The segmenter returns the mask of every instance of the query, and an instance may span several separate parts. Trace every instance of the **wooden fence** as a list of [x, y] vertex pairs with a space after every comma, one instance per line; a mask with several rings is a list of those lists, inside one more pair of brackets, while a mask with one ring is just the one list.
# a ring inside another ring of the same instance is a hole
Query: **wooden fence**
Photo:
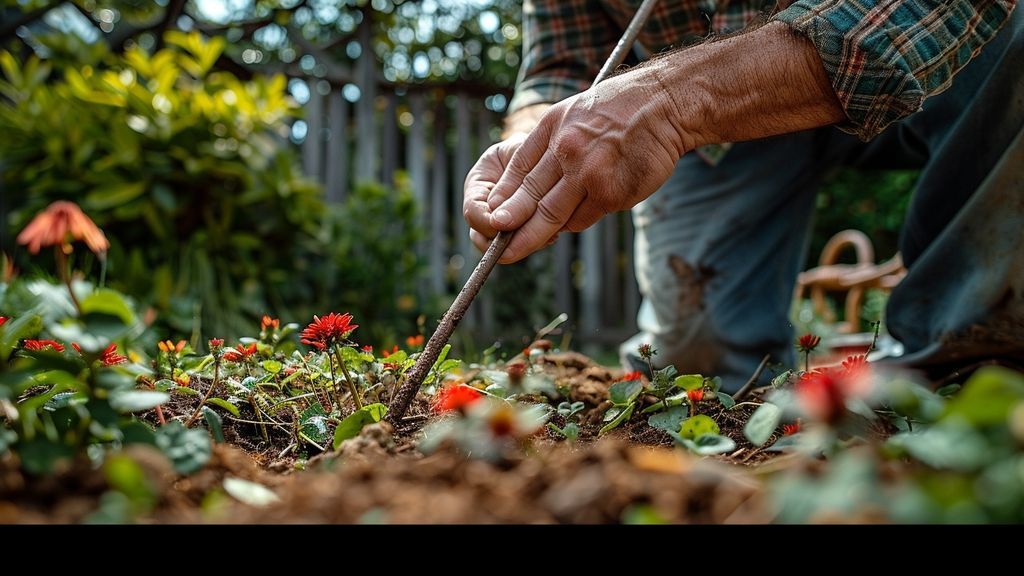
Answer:
[[[500, 115], [485, 108], [482, 96], [465, 91], [448, 92], [441, 88], [387, 86], [373, 80], [373, 70], [357, 67], [355, 78], [362, 78], [357, 101], [346, 100], [342, 90], [323, 81], [311, 87], [306, 109], [307, 134], [301, 145], [305, 172], [325, 186], [328, 201], [343, 201], [354, 182], [369, 181], [391, 183], [397, 170], [405, 170], [420, 208], [420, 225], [427, 233], [419, 254], [428, 269], [422, 297], [451, 296], [461, 287], [480, 257], [470, 240], [462, 214], [463, 180], [477, 158], [497, 138]], [[590, 351], [607, 350], [634, 332], [639, 297], [632, 266], [632, 226], [627, 212], [607, 217], [595, 227], [579, 235], [564, 233], [548, 255], [531, 257], [531, 268], [552, 280], [555, 313], [567, 312], [575, 347]], [[495, 321], [494, 290], [485, 288], [463, 322], [463, 330], [471, 331], [476, 340], [505, 336]], [[489, 286], [502, 280], [500, 266]]]

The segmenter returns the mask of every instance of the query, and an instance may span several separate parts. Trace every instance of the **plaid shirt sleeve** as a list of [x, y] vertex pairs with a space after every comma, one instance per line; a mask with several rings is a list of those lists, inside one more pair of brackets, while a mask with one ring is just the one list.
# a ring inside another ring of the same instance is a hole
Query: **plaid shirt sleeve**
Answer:
[[948, 88], [954, 75], [975, 56], [1007, 20], [1017, 0], [799, 0], [772, 18], [788, 23], [795, 30], [809, 38], [817, 48], [836, 93], [850, 121], [842, 128], [866, 140], [872, 138], [889, 125], [920, 109], [924, 99]]
[[523, 8], [523, 58], [514, 96], [509, 106], [510, 113], [527, 106], [540, 103], [554, 103], [585, 90], [600, 69], [603, 60], [617, 41], [616, 24], [597, 0], [525, 0]]

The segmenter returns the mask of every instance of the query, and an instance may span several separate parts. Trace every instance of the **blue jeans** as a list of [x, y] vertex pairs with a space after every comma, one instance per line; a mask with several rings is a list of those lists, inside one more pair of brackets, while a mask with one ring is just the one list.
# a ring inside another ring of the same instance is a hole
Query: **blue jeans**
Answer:
[[674, 174], [660, 190], [633, 209], [637, 276], [643, 300], [638, 316], [639, 333], [619, 348], [625, 363], [640, 343], [651, 343], [659, 351], [655, 365], [673, 364], [682, 372], [722, 376], [725, 390], [735, 390], [751, 376], [763, 355], [794, 365], [793, 332], [788, 315], [797, 275], [806, 259], [816, 194], [825, 175], [839, 166], [922, 169], [901, 234], [900, 249], [909, 273], [891, 295], [886, 312], [888, 331], [905, 346], [907, 363], [919, 365], [1006, 354], [1024, 358], [1024, 30], [1024, 10], [1017, 9], [1004, 29], [957, 75], [950, 89], [927, 100], [922, 109], [866, 144], [832, 127], [736, 144], [716, 167], [691, 154], [681, 159]]

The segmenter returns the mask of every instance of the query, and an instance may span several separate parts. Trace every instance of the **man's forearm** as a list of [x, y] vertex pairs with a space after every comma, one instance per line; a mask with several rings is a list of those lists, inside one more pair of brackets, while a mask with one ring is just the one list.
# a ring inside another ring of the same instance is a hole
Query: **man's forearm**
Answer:
[[794, 33], [785, 23], [773, 22], [750, 32], [694, 47], [653, 60], [645, 66], [662, 86], [674, 113], [668, 115], [679, 133], [685, 152], [704, 144], [744, 141], [834, 124], [843, 120], [845, 115], [834, 93], [816, 50], [807, 39]]

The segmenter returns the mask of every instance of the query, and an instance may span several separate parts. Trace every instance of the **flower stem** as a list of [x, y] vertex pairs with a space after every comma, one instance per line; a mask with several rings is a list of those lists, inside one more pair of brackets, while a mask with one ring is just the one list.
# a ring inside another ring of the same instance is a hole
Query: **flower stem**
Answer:
[[60, 276], [67, 288], [72, 302], [79, 315], [81, 315], [81, 306], [73, 290], [71, 274], [68, 268], [67, 256], [64, 250], [66, 245], [62, 244], [55, 247], [57, 265]]
[[329, 394], [333, 395], [335, 407], [337, 406], [340, 413], [341, 407], [340, 396], [338, 392], [339, 387], [337, 381], [334, 365], [333, 354], [327, 354], [331, 376], [331, 384]]
[[214, 374], [212, 383], [206, 393], [190, 418], [186, 421], [185, 426], [187, 428], [191, 426], [199, 416], [203, 406], [211, 396], [218, 383], [220, 366], [220, 361], [219, 359], [214, 362]]
[[354, 401], [356, 410], [362, 409], [362, 404], [361, 399], [353, 381], [348, 371], [344, 361], [340, 353], [340, 348], [336, 347], [334, 350], [341, 370], [344, 376], [347, 386]]
[[809, 350], [804, 352], [805, 356], [805, 372], [809, 372], [809, 358], [810, 352]]

